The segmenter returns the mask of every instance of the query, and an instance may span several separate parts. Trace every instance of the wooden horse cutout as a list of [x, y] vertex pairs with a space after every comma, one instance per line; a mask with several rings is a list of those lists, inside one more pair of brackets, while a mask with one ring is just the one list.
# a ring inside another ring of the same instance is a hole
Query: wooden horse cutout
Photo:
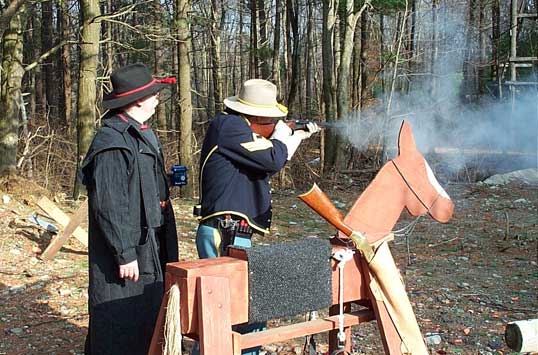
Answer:
[[[232, 332], [231, 325], [248, 322], [248, 260], [239, 252], [232, 252], [229, 257], [173, 263], [167, 265], [166, 280], [166, 290], [177, 284], [180, 291], [180, 316], [181, 333], [200, 340], [201, 354], [237, 355], [242, 349], [331, 330], [330, 351], [336, 350], [337, 343], [335, 335], [338, 324], [336, 313], [340, 296], [342, 296], [346, 312], [343, 319], [347, 337], [346, 350], [350, 350], [350, 326], [377, 319], [386, 354], [428, 354], [396, 266], [385, 241], [405, 207], [414, 216], [428, 213], [439, 222], [448, 222], [455, 206], [437, 181], [427, 163], [416, 148], [410, 126], [404, 122], [399, 133], [399, 156], [385, 164], [343, 219], [341, 215], [317, 186], [299, 197], [340, 231], [340, 239], [333, 238], [333, 251], [338, 251], [347, 245], [346, 238], [351, 237], [362, 253], [356, 252], [353, 261], [345, 263], [344, 274], [343, 296], [339, 294], [339, 277], [336, 262], [333, 262], [332, 285], [332, 305], [330, 309], [331, 317], [243, 335]], [[149, 352], [151, 354], [162, 354], [163, 329], [168, 298], [168, 291], [163, 300]], [[355, 312], [349, 312], [351, 303], [358, 303], [368, 308]], [[221, 296], [213, 297], [217, 292]], [[233, 296], [228, 295], [233, 289]], [[361, 237], [363, 242], [357, 242]]]

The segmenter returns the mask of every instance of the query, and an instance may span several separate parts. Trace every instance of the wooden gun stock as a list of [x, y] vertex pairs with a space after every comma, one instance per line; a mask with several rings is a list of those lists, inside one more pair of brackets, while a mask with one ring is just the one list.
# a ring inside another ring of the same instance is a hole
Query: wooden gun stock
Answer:
[[299, 198], [337, 229], [349, 237], [353, 232], [353, 230], [343, 222], [343, 216], [336, 208], [325, 193], [315, 184], [314, 184], [312, 188], [307, 192], [298, 196]]

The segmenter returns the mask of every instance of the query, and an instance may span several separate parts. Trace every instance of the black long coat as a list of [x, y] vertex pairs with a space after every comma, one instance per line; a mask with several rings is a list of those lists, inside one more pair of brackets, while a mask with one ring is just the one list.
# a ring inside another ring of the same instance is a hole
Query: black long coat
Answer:
[[[168, 262], [178, 261], [177, 233], [171, 204], [167, 203], [165, 208], [161, 208], [158, 181], [166, 176], [162, 154], [154, 149], [141, 133], [140, 126], [124, 114], [105, 119], [103, 126], [96, 135], [81, 167], [83, 181], [88, 190], [89, 202], [89, 328], [85, 350], [86, 354], [100, 355], [107, 354], [147, 354], [163, 293], [163, 267]], [[126, 264], [138, 260], [140, 275], [138, 282], [118, 278], [119, 264]]]

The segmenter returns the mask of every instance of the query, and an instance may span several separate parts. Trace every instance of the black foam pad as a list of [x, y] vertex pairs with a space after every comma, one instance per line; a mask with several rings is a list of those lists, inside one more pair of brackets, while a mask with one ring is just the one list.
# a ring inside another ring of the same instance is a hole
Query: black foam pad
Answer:
[[256, 322], [296, 315], [330, 306], [332, 301], [331, 288], [332, 271], [330, 262], [331, 254], [331, 246], [328, 240], [313, 238], [308, 238], [297, 241], [277, 244], [266, 246], [258, 246], [246, 249], [249, 263], [249, 322]]

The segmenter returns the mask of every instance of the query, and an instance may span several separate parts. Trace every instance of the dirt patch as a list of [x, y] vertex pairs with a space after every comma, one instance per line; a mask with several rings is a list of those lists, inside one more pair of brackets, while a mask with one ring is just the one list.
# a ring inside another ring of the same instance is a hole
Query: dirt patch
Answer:
[[[508, 321], [535, 318], [538, 308], [538, 190], [513, 186], [491, 187], [475, 184], [453, 184], [446, 189], [456, 203], [456, 214], [449, 224], [439, 224], [426, 217], [421, 218], [409, 240], [409, 254], [405, 239], [397, 239], [390, 245], [401, 270], [423, 334], [427, 336], [439, 336], [440, 343], [430, 346], [431, 352], [441, 354], [503, 354], [510, 353], [503, 340], [504, 327]], [[28, 221], [27, 217], [41, 211], [35, 205], [38, 195], [46, 192], [20, 180], [1, 185], [0, 197], [7, 196], [0, 205], [0, 317], [0, 354], [82, 354], [87, 322], [87, 258], [84, 247], [71, 237], [52, 261], [43, 262], [35, 255], [50, 243], [50, 233]], [[296, 197], [301, 191], [286, 190], [274, 193], [275, 223], [271, 237], [255, 238], [255, 243], [271, 243], [305, 237], [309, 235], [328, 236], [335, 232]], [[194, 201], [174, 199], [179, 229], [181, 259], [196, 259], [194, 240], [196, 222], [191, 215]], [[355, 354], [377, 354], [384, 353], [375, 323], [353, 328], [353, 349]], [[346, 212], [364, 187], [351, 182], [321, 186], [341, 211]], [[286, 343], [269, 345], [263, 350], [270, 354], [293, 354], [301, 351], [304, 339], [297, 339]], [[72, 213], [78, 205], [59, 196], [55, 200], [65, 212]], [[317, 335], [318, 351], [327, 351], [326, 336]], [[294, 319], [274, 320], [268, 326], [285, 324], [305, 317], [299, 316]], [[404, 213], [396, 229], [402, 227], [412, 219]]]

